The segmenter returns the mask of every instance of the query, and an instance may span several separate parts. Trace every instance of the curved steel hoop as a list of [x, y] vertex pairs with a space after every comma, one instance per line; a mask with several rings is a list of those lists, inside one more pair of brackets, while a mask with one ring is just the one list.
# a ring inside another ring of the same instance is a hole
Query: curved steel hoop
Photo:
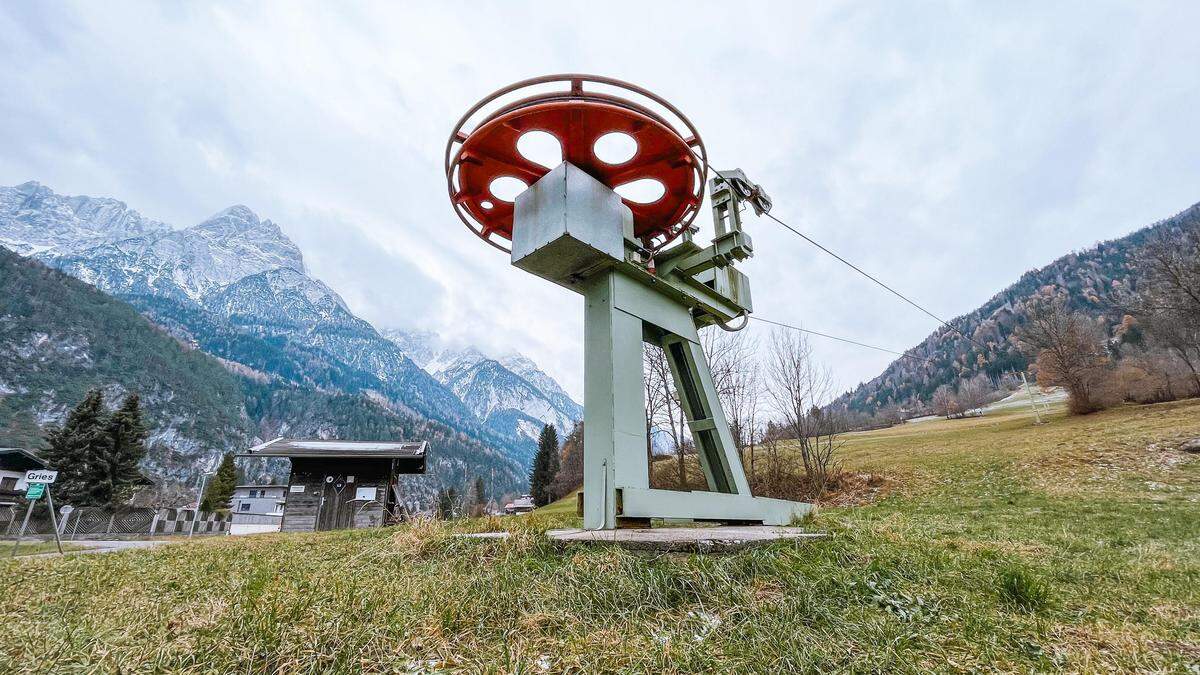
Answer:
[[[560, 74], [527, 79], [499, 89], [472, 106], [456, 124], [446, 144], [445, 168], [449, 198], [457, 215], [468, 228], [496, 248], [508, 252], [505, 242], [511, 238], [512, 202], [492, 196], [487, 181], [504, 176], [516, 177], [527, 186], [551, 169], [527, 160], [515, 147], [516, 138], [529, 131], [547, 131], [559, 141], [564, 156], [614, 189], [646, 174], [664, 186], [664, 195], [651, 202], [625, 202], [635, 213], [635, 230], [648, 250], [656, 251], [688, 229], [698, 213], [708, 173], [707, 153], [698, 132], [686, 116], [666, 100], [641, 87], [612, 78], [582, 74]], [[580, 125], [639, 135], [639, 155], [618, 165], [595, 160], [590, 144], [602, 133], [594, 128], [579, 132]], [[613, 89], [642, 99], [637, 101], [593, 88], [585, 88], [585, 84]], [[545, 91], [535, 90], [556, 83], [569, 86]], [[581, 144], [589, 146], [586, 154], [579, 148]], [[648, 152], [641, 156], [643, 142]], [[534, 90], [522, 97], [523, 90]]]

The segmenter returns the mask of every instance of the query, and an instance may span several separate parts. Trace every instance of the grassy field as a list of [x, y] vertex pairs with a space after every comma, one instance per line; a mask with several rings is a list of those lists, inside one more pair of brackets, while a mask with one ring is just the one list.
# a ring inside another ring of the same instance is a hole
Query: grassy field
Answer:
[[[0, 561], [0, 672], [379, 672], [812, 671], [1200, 671], [1200, 459], [1174, 450], [1180, 440], [1200, 436], [1200, 401], [1116, 409], [1079, 419], [1057, 414], [1041, 427], [1019, 411], [965, 420], [931, 422], [850, 436], [845, 455], [850, 469], [886, 473], [886, 492], [870, 506], [823, 509], [811, 526], [833, 536], [817, 543], [785, 544], [725, 556], [643, 556], [607, 549], [555, 549], [540, 533], [545, 527], [575, 522], [568, 505], [527, 517], [351, 532], [213, 539], [127, 553]], [[458, 539], [452, 533], [500, 527], [516, 533], [507, 541]]]

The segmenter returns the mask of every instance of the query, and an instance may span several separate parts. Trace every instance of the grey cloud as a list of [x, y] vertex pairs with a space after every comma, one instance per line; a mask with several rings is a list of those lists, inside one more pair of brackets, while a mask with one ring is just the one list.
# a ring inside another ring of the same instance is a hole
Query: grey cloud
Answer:
[[[591, 71], [629, 79], [667, 96], [697, 123], [718, 166], [741, 166], [776, 197], [778, 214], [947, 317], [971, 310], [1031, 266], [1154, 221], [1196, 201], [1200, 140], [1195, 125], [1198, 5], [876, 3], [764, 4], [730, 22], [727, 3], [609, 3], [604, 13], [545, 3], [329, 4], [288, 2], [187, 4], [17, 2], [0, 7], [0, 185], [36, 179], [67, 193], [118, 196], [151, 217], [185, 225], [238, 201], [281, 224], [301, 245], [317, 273], [373, 321], [423, 327], [531, 355], [577, 395], [582, 387], [581, 307], [577, 297], [514, 270], [459, 225], [448, 207], [441, 174], [442, 146], [453, 122], [478, 96], [517, 79], [550, 71]], [[750, 222], [760, 255], [748, 266], [760, 315], [899, 349], [918, 343], [935, 325], [767, 221]], [[874, 376], [890, 358], [838, 344], [814, 342], [845, 387]]]

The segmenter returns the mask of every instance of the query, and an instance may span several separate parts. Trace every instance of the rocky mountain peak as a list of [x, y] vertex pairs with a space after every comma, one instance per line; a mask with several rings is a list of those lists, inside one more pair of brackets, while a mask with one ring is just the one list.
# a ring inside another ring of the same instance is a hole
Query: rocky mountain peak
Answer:
[[264, 222], [252, 210], [245, 206], [238, 204], [229, 207], [219, 212], [192, 228], [196, 231], [225, 236], [236, 236], [260, 226]]
[[280, 267], [288, 267], [305, 273], [302, 253], [274, 221], [262, 219], [245, 205], [234, 205], [221, 211], [195, 226], [188, 228], [185, 232], [201, 237], [218, 246], [235, 249], [241, 252], [253, 254], [257, 252], [277, 259]]
[[521, 462], [528, 460], [541, 425], [550, 423], [565, 432], [583, 411], [528, 359], [514, 361], [521, 375], [474, 348], [449, 348], [436, 334], [389, 331], [385, 340], [369, 323], [354, 315], [335, 291], [306, 273], [301, 251], [274, 222], [261, 218], [245, 205], [235, 204], [190, 227], [177, 229], [143, 218], [123, 203], [112, 199], [62, 196], [35, 182], [0, 189], [0, 245], [48, 264], [134, 305], [158, 322], [213, 355], [301, 386], [314, 386], [347, 393], [375, 392], [389, 402], [431, 419], [453, 424], [462, 432], [514, 452]]
[[31, 180], [13, 187], [12, 189], [21, 194], [27, 196], [33, 196], [39, 193], [48, 194], [52, 192], [38, 181]]
[[29, 181], [13, 187], [0, 187], [0, 244], [26, 255], [44, 252], [63, 253], [105, 243], [170, 231], [168, 225], [146, 218], [116, 199], [60, 195], [38, 181]]

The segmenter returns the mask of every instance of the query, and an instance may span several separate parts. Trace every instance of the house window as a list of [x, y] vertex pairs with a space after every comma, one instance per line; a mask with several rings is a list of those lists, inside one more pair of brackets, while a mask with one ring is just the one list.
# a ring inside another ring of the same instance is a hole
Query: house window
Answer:
[[0, 492], [15, 492], [18, 479], [15, 477], [5, 477], [0, 480]]
[[248, 512], [250, 509], [250, 504], [245, 502], [241, 502], [239, 507], [241, 512]]

